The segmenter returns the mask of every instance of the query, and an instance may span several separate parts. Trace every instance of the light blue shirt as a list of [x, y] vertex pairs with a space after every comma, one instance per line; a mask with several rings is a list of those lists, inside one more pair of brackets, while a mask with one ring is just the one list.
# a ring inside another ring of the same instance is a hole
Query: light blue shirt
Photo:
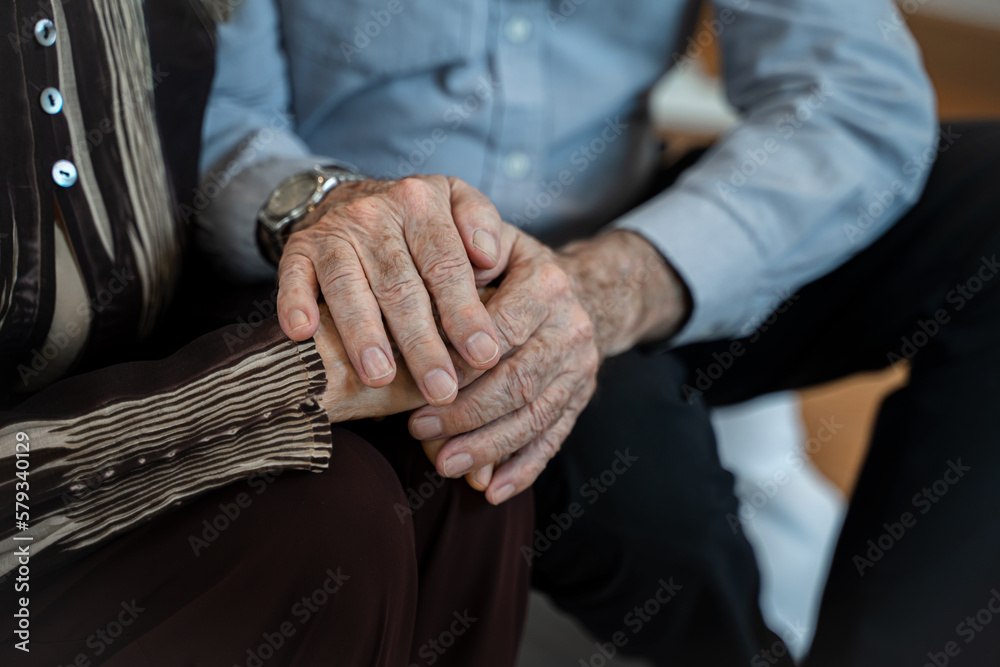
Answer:
[[[374, 177], [399, 178], [416, 172], [460, 176], [489, 196], [504, 218], [553, 243], [594, 233], [602, 221], [638, 232], [657, 247], [686, 282], [693, 296], [693, 314], [673, 344], [747, 334], [796, 288], [835, 269], [882, 234], [917, 199], [934, 158], [937, 135], [934, 95], [915, 46], [891, 0], [715, 0], [716, 22], [695, 26], [697, 3], [686, 0], [278, 0], [245, 0], [219, 31], [217, 74], [204, 126], [203, 179], [196, 201], [201, 242], [217, 255], [221, 268], [245, 280], [274, 275], [254, 246], [254, 214], [279, 180], [318, 162], [345, 162]], [[657, 164], [657, 142], [646, 103], [652, 86], [669, 67], [690, 65], [689, 49], [714, 38], [721, 43], [727, 94], [742, 121], [673, 187], [631, 212], [625, 211], [646, 188]]]

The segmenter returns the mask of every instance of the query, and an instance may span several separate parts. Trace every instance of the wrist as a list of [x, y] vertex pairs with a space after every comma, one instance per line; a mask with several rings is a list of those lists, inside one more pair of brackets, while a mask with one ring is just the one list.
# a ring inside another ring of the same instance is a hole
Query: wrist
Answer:
[[316, 349], [323, 361], [326, 374], [327, 385], [322, 395], [318, 397], [318, 403], [327, 413], [332, 423], [368, 418], [378, 418], [421, 407], [425, 402], [419, 388], [413, 380], [400, 357], [394, 354], [398, 373], [391, 383], [379, 388], [372, 388], [365, 385], [354, 369], [326, 306], [320, 305], [320, 325], [313, 339]]
[[690, 296], [684, 283], [655, 247], [638, 234], [626, 231], [614, 231], [592, 239], [573, 243], [560, 250], [559, 256], [580, 301], [593, 320], [595, 341], [603, 358], [616, 355], [643, 343], [662, 340], [677, 332], [686, 320], [690, 310]]
[[367, 179], [356, 181], [347, 181], [340, 183], [325, 194], [322, 200], [309, 212], [290, 226], [290, 234], [314, 226], [328, 211], [345, 204], [355, 199], [377, 193], [385, 189], [386, 185], [392, 182], [374, 179]]
[[368, 180], [368, 176], [337, 166], [314, 165], [310, 170], [294, 173], [276, 186], [258, 212], [256, 236], [262, 255], [275, 265], [279, 263], [285, 245], [293, 230], [316, 210], [332, 191], [347, 183]]

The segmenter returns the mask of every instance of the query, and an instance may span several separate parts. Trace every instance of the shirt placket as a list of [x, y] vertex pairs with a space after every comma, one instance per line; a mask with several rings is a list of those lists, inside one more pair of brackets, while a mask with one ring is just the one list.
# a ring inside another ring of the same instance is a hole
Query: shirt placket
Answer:
[[546, 3], [535, 0], [502, 0], [498, 2], [495, 58], [498, 77], [501, 83], [501, 103], [491, 145], [491, 157], [495, 176], [492, 196], [507, 217], [522, 211], [537, 192], [547, 146], [544, 137], [546, 97], [543, 53], [546, 27], [545, 20]]

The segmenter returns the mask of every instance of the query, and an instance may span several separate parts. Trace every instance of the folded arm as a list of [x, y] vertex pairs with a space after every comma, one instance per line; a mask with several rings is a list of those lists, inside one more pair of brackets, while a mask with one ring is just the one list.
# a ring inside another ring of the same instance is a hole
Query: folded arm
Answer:
[[15, 513], [23, 511], [11, 502], [19, 491], [26, 495], [33, 554], [44, 550], [54, 557], [69, 557], [135, 527], [207, 491], [256, 475], [291, 470], [325, 470], [336, 435], [330, 424], [356, 418], [384, 416], [423, 405], [421, 393], [405, 373], [390, 387], [371, 389], [359, 381], [325, 311], [316, 338], [301, 342], [288, 341], [274, 317], [263, 321], [249, 336], [238, 324], [206, 334], [165, 360], [121, 364], [57, 382], [0, 416], [0, 467], [13, 473], [0, 480], [0, 492], [6, 500], [0, 507], [0, 515], [6, 517], [0, 554], [0, 575], [16, 566]]

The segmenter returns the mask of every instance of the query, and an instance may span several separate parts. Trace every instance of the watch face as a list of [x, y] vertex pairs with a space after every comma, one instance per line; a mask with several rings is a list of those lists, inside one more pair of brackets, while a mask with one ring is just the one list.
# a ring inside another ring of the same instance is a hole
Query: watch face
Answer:
[[294, 175], [282, 182], [273, 192], [266, 205], [266, 210], [269, 215], [275, 218], [281, 218], [287, 215], [298, 206], [305, 204], [316, 191], [317, 181], [316, 175], [310, 172], [305, 172]]

